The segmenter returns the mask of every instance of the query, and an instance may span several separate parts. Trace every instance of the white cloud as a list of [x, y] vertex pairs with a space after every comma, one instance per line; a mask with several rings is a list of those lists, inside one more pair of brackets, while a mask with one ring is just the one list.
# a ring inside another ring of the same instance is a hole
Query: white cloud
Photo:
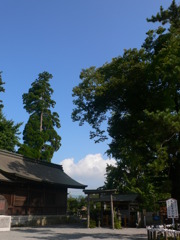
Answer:
[[[85, 185], [88, 185], [87, 189], [95, 189], [104, 185], [106, 169], [107, 164], [115, 165], [117, 162], [113, 159], [103, 159], [102, 155], [100, 154], [89, 154], [82, 159], [77, 162], [75, 162], [73, 158], [65, 159], [59, 163], [63, 166], [63, 168], [65, 173], [66, 173], [75, 180]], [[74, 192], [81, 194], [82, 194], [82, 190], [74, 191], [70, 190], [71, 193]]]

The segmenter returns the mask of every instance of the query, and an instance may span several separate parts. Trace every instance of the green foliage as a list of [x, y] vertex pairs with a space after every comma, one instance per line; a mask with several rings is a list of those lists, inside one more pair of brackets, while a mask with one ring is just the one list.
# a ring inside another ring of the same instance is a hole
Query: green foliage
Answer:
[[[116, 188], [121, 192], [135, 192], [140, 194], [146, 205], [152, 206], [151, 202], [154, 202], [161, 198], [165, 198], [170, 194], [180, 202], [180, 122], [180, 49], [180, 6], [177, 6], [173, 0], [167, 11], [161, 8], [159, 13], [147, 21], [155, 22], [159, 21], [161, 25], [158, 29], [149, 31], [145, 40], [140, 50], [134, 49], [125, 50], [123, 55], [118, 57], [98, 68], [92, 67], [82, 70], [80, 77], [82, 82], [73, 89], [73, 93], [75, 108], [72, 114], [72, 119], [79, 122], [81, 126], [86, 122], [92, 126], [92, 132], [90, 132], [90, 138], [94, 138], [95, 142], [104, 141], [108, 135], [112, 138], [107, 153], [111, 156], [117, 159], [117, 167], [108, 166], [105, 188]], [[103, 122], [107, 122], [107, 129], [103, 128]]]
[[77, 213], [80, 212], [81, 208], [87, 205], [85, 197], [81, 196], [80, 196], [77, 198], [75, 198], [70, 195], [67, 200], [67, 210], [70, 214], [75, 215], [79, 214]]
[[[18, 135], [20, 134], [19, 129], [19, 127], [23, 124], [21, 123], [15, 124], [14, 121], [6, 119], [2, 112], [3, 106], [2, 100], [0, 100], [0, 149], [6, 150], [10, 151], [15, 152], [16, 145], [17, 146], [19, 146], [19, 139]], [[0, 92], [5, 92], [4, 86], [3, 88], [4, 83], [2, 80], [1, 71], [0, 74]]]
[[68, 197], [67, 205], [67, 209], [69, 213], [73, 214], [77, 214], [78, 208], [79, 208], [79, 204], [77, 199], [70, 196], [71, 197]]
[[29, 119], [25, 127], [23, 132], [23, 136], [24, 144], [19, 148], [18, 152], [28, 157], [32, 157], [41, 160], [50, 162], [53, 156], [54, 152], [60, 148], [61, 143], [61, 138], [56, 132], [55, 128], [60, 128], [59, 115], [55, 112], [50, 111], [55, 106], [56, 102], [50, 98], [53, 93], [53, 89], [51, 87], [49, 82], [52, 77], [52, 75], [47, 72], [44, 72], [38, 75], [40, 76], [32, 84], [30, 89], [28, 93], [23, 94], [23, 99], [24, 107], [30, 115]]
[[167, 240], [165, 239], [170, 240], [179, 240], [180, 238], [180, 237], [173, 237], [171, 236], [167, 237], [163, 236], [163, 234], [162, 234], [160, 235], [159, 235], [157, 239], [160, 240]]
[[20, 145], [19, 140], [19, 139], [18, 135], [20, 134], [19, 129], [19, 128], [21, 125], [21, 123], [17, 124], [13, 124], [15, 123], [11, 120], [7, 120], [3, 115], [1, 111], [0, 113], [0, 149], [7, 150], [13, 152], [15, 152], [15, 147]]
[[116, 212], [114, 215], [114, 225], [115, 229], [121, 229], [122, 228], [121, 223], [121, 222], [118, 218]]
[[96, 228], [96, 221], [91, 219], [90, 218], [90, 222], [89, 227], [92, 228]]
[[167, 237], [167, 238], [161, 235], [158, 239], [161, 240], [167, 240], [165, 239], [170, 240], [180, 240], [180, 237], [173, 237], [171, 236]]

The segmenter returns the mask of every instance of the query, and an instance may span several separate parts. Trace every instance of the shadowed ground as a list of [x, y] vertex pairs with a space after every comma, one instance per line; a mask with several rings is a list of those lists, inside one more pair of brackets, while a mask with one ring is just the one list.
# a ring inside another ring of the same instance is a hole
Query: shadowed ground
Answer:
[[33, 239], [40, 240], [63, 240], [68, 239], [70, 240], [75, 239], [73, 240], [80, 239], [86, 240], [99, 239], [110, 239], [115, 240], [119, 239], [128, 240], [143, 240], [147, 239], [147, 233], [145, 228], [124, 228], [120, 230], [115, 229], [115, 230], [110, 229], [106, 228], [97, 228], [91, 229], [74, 227], [64, 226], [60, 225], [62, 226], [51, 227], [37, 228], [12, 228], [10, 232], [1, 232], [0, 235], [0, 239], [5, 240], [29, 240]]

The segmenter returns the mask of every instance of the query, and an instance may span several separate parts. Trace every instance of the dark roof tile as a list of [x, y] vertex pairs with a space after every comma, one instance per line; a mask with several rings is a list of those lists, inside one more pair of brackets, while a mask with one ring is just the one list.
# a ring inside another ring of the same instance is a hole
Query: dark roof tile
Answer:
[[74, 180], [66, 174], [63, 170], [62, 166], [60, 165], [44, 162], [39, 161], [23, 157], [23, 156], [18, 154], [12, 153], [2, 150], [0, 150], [0, 170], [4, 177], [8, 175], [10, 179], [10, 176], [15, 176], [19, 178], [20, 178], [37, 182], [48, 182], [46, 183], [56, 184], [67, 187], [72, 188], [84, 189], [86, 186]]

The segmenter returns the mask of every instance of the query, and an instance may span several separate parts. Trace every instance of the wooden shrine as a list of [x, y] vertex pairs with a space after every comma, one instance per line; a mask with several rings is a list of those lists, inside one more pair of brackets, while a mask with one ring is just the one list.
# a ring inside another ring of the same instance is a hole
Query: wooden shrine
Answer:
[[90, 206], [92, 206], [93, 205], [89, 203], [93, 203], [94, 205], [99, 202], [101, 205], [101, 212], [99, 215], [99, 221], [98, 226], [109, 226], [109, 221], [110, 220], [106, 219], [106, 223], [104, 223], [104, 217], [108, 217], [107, 215], [105, 216], [105, 212], [107, 212], [106, 207], [109, 206], [110, 212], [109, 211], [109, 216], [111, 220], [110, 222], [110, 226], [114, 229], [114, 212], [116, 212], [116, 214], [121, 221], [121, 225], [125, 227], [129, 226], [130, 227], [136, 227], [137, 220], [138, 204], [139, 199], [138, 198], [138, 194], [116, 194], [116, 189], [104, 190], [94, 189], [96, 190], [91, 190], [85, 189], [87, 190], [83, 190], [86, 195], [87, 193], [87, 226], [89, 229], [90, 223]]
[[[67, 206], [67, 189], [70, 188], [84, 189], [86, 186], [74, 180], [67, 175], [63, 170], [62, 166], [60, 165], [49, 163], [27, 158], [21, 155], [13, 153], [6, 151], [0, 150], [0, 194], [6, 199], [8, 206], [4, 214], [9, 215], [61, 215], [66, 214]], [[5, 203], [2, 202], [1, 205]]]

